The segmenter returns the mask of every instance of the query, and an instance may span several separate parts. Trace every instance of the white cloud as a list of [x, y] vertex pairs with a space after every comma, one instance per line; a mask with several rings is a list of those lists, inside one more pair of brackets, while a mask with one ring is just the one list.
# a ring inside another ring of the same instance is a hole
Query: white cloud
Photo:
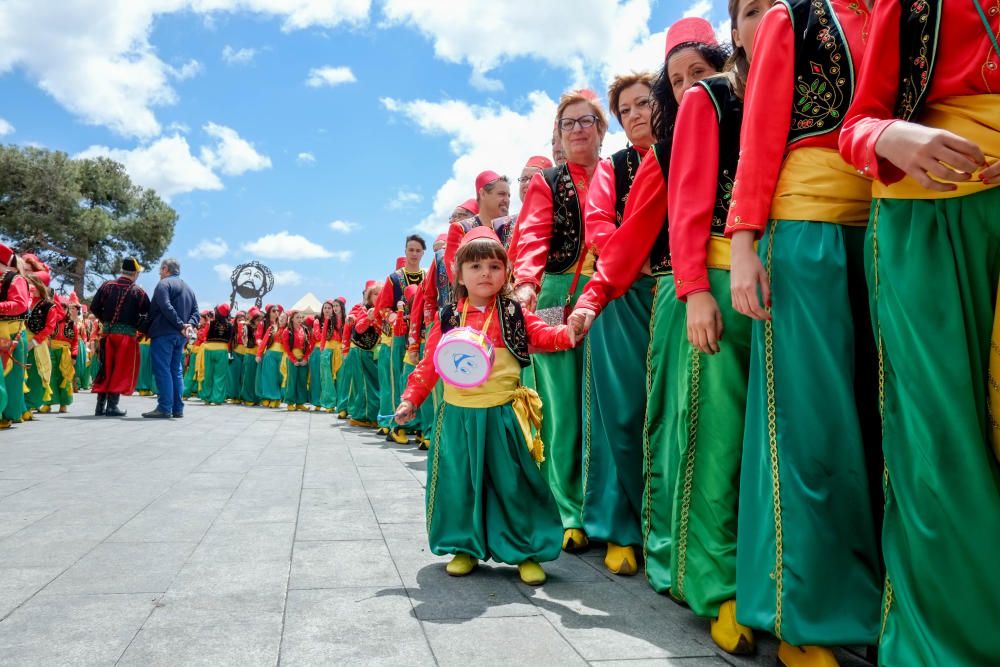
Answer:
[[694, 17], [707, 19], [712, 9], [712, 4], [711, 0], [695, 0], [684, 12], [682, 16], [684, 18], [689, 18]]
[[202, 239], [195, 247], [188, 251], [187, 255], [193, 258], [200, 259], [204, 258], [211, 259], [217, 259], [222, 257], [230, 250], [227, 242], [217, 237], [213, 239]]
[[387, 208], [391, 210], [401, 210], [411, 208], [420, 203], [424, 198], [418, 193], [410, 191], [399, 190], [393, 199], [387, 204]]
[[239, 175], [249, 171], [257, 171], [272, 167], [270, 158], [257, 152], [251, 143], [241, 138], [237, 132], [233, 129], [210, 122], [203, 127], [205, 133], [219, 140], [214, 147], [202, 147], [201, 152], [201, 158], [204, 163], [228, 175]]
[[0, 136], [5, 136], [14, 133], [15, 129], [13, 125], [6, 120], [0, 117]]
[[229, 265], [220, 263], [213, 266], [213, 270], [220, 281], [227, 283], [231, 283], [231, 275], [234, 267]]
[[236, 65], [247, 64], [253, 60], [257, 53], [257, 49], [251, 48], [243, 48], [235, 49], [231, 46], [227, 44], [222, 51], [222, 58], [225, 63], [232, 65]]
[[361, 227], [358, 223], [340, 220], [335, 220], [329, 224], [329, 228], [333, 231], [340, 233], [347, 234], [357, 230]]
[[194, 59], [193, 59], [178, 68], [170, 68], [169, 72], [175, 79], [182, 81], [196, 76], [202, 72], [204, 68], [200, 62]]
[[83, 158], [105, 156], [122, 163], [133, 181], [141, 186], [154, 189], [162, 196], [168, 199], [173, 195], [198, 190], [223, 190], [222, 182], [212, 169], [192, 154], [186, 138], [178, 135], [173, 135], [158, 139], [150, 144], [130, 150], [110, 148], [106, 146], [91, 146], [77, 156]]
[[333, 259], [342, 262], [346, 262], [351, 259], [353, 255], [353, 251], [349, 250], [341, 250], [339, 251], [335, 251], [331, 253]]
[[293, 286], [301, 284], [304, 278], [297, 272], [293, 270], [282, 270], [280, 271], [274, 271], [273, 274], [276, 286]]
[[17, 67], [62, 106], [87, 124], [104, 126], [121, 135], [150, 139], [160, 134], [161, 128], [153, 109], [177, 102], [177, 95], [169, 80], [194, 75], [197, 68], [189, 63], [177, 70], [160, 59], [150, 39], [157, 16], [191, 11], [207, 18], [218, 12], [249, 12], [283, 19], [282, 30], [289, 31], [312, 27], [333, 27], [341, 24], [360, 25], [367, 20], [372, 0], [80, 0], [57, 2], [30, 0], [6, 0], [0, 4], [0, 76]]
[[275, 234], [264, 235], [255, 241], [242, 245], [243, 250], [265, 258], [310, 259], [318, 259], [336, 257], [334, 253], [300, 235], [291, 234], [287, 231], [282, 231]]
[[315, 156], [310, 152], [300, 152], [297, 156], [298, 162], [304, 164], [312, 164], [316, 162]]
[[309, 72], [306, 82], [307, 86], [316, 88], [324, 86], [335, 86], [341, 84], [356, 82], [356, 78], [352, 71], [349, 67], [343, 66], [336, 67], [330, 66], [325, 66], [317, 68], [312, 68]]

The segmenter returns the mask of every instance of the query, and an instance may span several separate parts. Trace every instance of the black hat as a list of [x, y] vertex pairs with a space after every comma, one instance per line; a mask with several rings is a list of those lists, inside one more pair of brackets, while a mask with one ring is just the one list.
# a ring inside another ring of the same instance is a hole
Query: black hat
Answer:
[[122, 271], [125, 272], [138, 273], [142, 271], [142, 267], [139, 263], [137, 259], [131, 257], [125, 258], [122, 262]]

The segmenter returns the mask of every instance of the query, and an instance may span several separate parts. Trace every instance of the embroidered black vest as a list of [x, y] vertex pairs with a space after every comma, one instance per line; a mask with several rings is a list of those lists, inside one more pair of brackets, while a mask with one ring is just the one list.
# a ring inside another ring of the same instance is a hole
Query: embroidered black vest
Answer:
[[911, 120], [922, 110], [927, 92], [930, 88], [937, 54], [940, 34], [940, 23], [942, 16], [942, 0], [899, 0], [901, 4], [900, 47], [900, 75], [899, 88], [895, 111], [895, 117], [905, 120]]
[[698, 82], [708, 93], [714, 105], [719, 126], [719, 148], [716, 200], [712, 216], [711, 234], [718, 236], [724, 236], [727, 217], [731, 202], [735, 176], [738, 163], [743, 111], [743, 102], [734, 91], [732, 81], [729, 76], [715, 76]]
[[445, 252], [443, 248], [435, 252], [435, 265], [437, 289], [437, 304], [438, 310], [442, 309], [446, 305], [451, 302], [451, 293], [452, 285], [448, 279], [447, 270], [445, 263]]
[[641, 159], [637, 149], [631, 146], [612, 154], [611, 159], [614, 168], [615, 182], [615, 191], [616, 195], [615, 206], [616, 215], [615, 222], [616, 228], [621, 226], [628, 197]]
[[842, 123], [853, 97], [855, 82], [854, 66], [847, 39], [830, 0], [778, 0], [788, 8], [796, 38], [795, 73], [792, 118], [787, 144], [791, 145], [805, 138], [827, 134], [838, 129]]
[[371, 326], [362, 333], [352, 330], [351, 337], [352, 345], [367, 351], [373, 350], [379, 342], [379, 332], [375, 327]]
[[[649, 257], [649, 262], [651, 274], [657, 277], [672, 274], [672, 268], [669, 244], [669, 229], [668, 220], [665, 216]], [[653, 155], [660, 167], [665, 186], [669, 181], [669, 161], [660, 158], [658, 145], [654, 144], [651, 149]]]
[[[497, 308], [497, 314], [500, 323], [502, 337], [506, 348], [515, 358], [522, 368], [531, 364], [528, 348], [528, 339], [524, 315], [520, 305], [515, 301], [502, 297], [498, 297]], [[457, 312], [456, 304], [449, 303], [440, 311], [440, 318], [442, 335], [455, 328], [460, 326], [461, 318], [461, 313]]]
[[45, 326], [48, 314], [54, 305], [52, 301], [41, 301], [30, 309], [26, 322], [27, 329], [33, 334], [37, 334], [43, 330]]
[[62, 337], [68, 341], [74, 341], [76, 337], [76, 327], [74, 322], [70, 320], [66, 320], [63, 324], [62, 329]]
[[393, 288], [393, 307], [402, 299], [405, 288], [410, 285], [417, 285], [421, 284], [425, 276], [424, 270], [420, 270], [415, 275], [407, 272], [403, 268], [395, 270], [389, 277]]
[[[2, 281], [0, 281], [0, 302], [4, 302], [8, 301], [8, 296], [11, 285], [14, 279], [20, 276], [14, 271], [8, 271], [4, 273]], [[11, 321], [24, 319], [28, 311], [25, 311], [21, 313], [8, 315], [0, 315], [0, 321]]]
[[206, 339], [207, 342], [222, 342], [229, 343], [231, 339], [233, 331], [232, 324], [227, 320], [213, 319], [209, 324]]
[[[514, 217], [506, 216], [493, 221], [493, 228], [505, 249], [509, 249], [510, 238], [513, 228]], [[473, 229], [484, 225], [480, 217], [477, 215], [457, 222], [466, 234]]]
[[244, 326], [244, 338], [243, 345], [249, 349], [255, 349], [257, 345], [255, 337], [255, 326], [245, 322]]
[[548, 258], [544, 269], [546, 273], [565, 273], [576, 265], [583, 247], [584, 229], [580, 198], [572, 179], [567, 164], [543, 170], [543, 175], [552, 193], [553, 209], [553, 223]]

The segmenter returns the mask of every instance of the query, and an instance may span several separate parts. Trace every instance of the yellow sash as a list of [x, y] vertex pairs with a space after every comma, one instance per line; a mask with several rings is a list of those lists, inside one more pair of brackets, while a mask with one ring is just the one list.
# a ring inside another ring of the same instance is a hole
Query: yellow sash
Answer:
[[287, 385], [287, 377], [288, 373], [287, 362], [287, 355], [283, 354], [281, 360], [279, 368], [281, 379], [281, 388], [285, 388]]
[[[5, 321], [0, 321], [0, 336], [15, 341], [19, 339], [20, 333], [23, 327], [23, 321], [19, 320], [7, 320]], [[3, 377], [9, 374], [13, 367], [13, 350], [11, 350], [11, 358], [7, 361], [2, 370]]]
[[284, 351], [282, 345], [279, 343], [272, 343], [267, 350], [268, 351], [279, 352], [283, 352]]
[[[52, 395], [50, 382], [52, 367], [49, 342], [48, 339], [44, 342], [39, 344], [33, 349], [32, 354], [34, 358], [34, 365], [41, 382], [43, 389], [43, 395], [42, 400], [46, 402], [50, 400]], [[27, 331], [27, 338], [29, 342], [34, 339], [34, 335], [31, 331]]]
[[209, 342], [202, 343], [202, 350], [207, 351], [227, 351], [228, 353], [229, 348], [228, 344], [224, 342], [214, 341]]
[[204, 344], [193, 346], [192, 352], [195, 356], [195, 366], [194, 379], [198, 384], [200, 386], [204, 378], [205, 367], [204, 354]]
[[243, 355], [250, 353], [248, 348], [244, 345], [237, 345], [234, 350], [234, 354]]
[[52, 350], [62, 350], [59, 363], [59, 369], [62, 376], [62, 379], [59, 385], [59, 389], [68, 390], [72, 395], [73, 380], [75, 376], [75, 368], [72, 357], [71, 347], [69, 341], [57, 340], [51, 340], [50, 345]]
[[[535, 461], [539, 463], [544, 461], [544, 446], [540, 436], [542, 419], [542, 403], [538, 394], [533, 390], [520, 384], [521, 367], [511, 353], [504, 348], [497, 348], [495, 352], [496, 358], [490, 377], [483, 385], [470, 389], [462, 389], [444, 382], [444, 401], [455, 406], [470, 408], [490, 408], [510, 403], [514, 411], [524, 436], [526, 445]], [[536, 430], [532, 438], [532, 428]]]
[[[928, 104], [919, 121], [923, 125], [949, 131], [975, 143], [981, 148], [990, 165], [1000, 158], [1000, 95], [979, 95], [950, 97]], [[939, 199], [960, 197], [981, 192], [997, 186], [984, 184], [976, 172], [969, 181], [956, 183], [955, 191], [939, 192], [925, 189], [908, 176], [898, 182], [888, 186], [878, 182], [873, 185], [873, 196], [877, 198], [896, 199]]]
[[860, 175], [833, 149], [812, 147], [793, 150], [786, 156], [781, 169], [771, 207], [770, 216], [771, 220], [800, 220], [826, 222], [856, 226], [864, 226], [868, 223], [871, 197], [871, 180]]
[[330, 345], [331, 353], [331, 368], [333, 377], [335, 380], [343, 363], [343, 356], [341, 346], [335, 343]]

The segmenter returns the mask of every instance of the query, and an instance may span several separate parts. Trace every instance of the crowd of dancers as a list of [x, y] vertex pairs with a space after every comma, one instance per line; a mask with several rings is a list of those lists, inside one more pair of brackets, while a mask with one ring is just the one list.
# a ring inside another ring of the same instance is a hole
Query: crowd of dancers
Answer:
[[[427, 527], [433, 553], [452, 556], [447, 573], [464, 577], [487, 559], [516, 566], [528, 585], [546, 581], [542, 563], [601, 542], [608, 571], [627, 577], [643, 568], [650, 585], [707, 619], [710, 636], [725, 652], [753, 653], [756, 631], [778, 636], [783, 665], [837, 665], [832, 646], [871, 645], [881, 665], [988, 665], [1000, 657], [1000, 583], [994, 562], [1000, 550], [1000, 384], [1000, 318], [996, 318], [1000, 256], [1000, 43], [1000, 4], [991, 0], [780, 0], [729, 0], [733, 45], [721, 46], [707, 21], [688, 17], [670, 27], [661, 70], [617, 76], [608, 89], [608, 107], [628, 136], [629, 146], [602, 161], [599, 152], [609, 121], [596, 93], [571, 90], [560, 99], [553, 134], [553, 158], [531, 156], [518, 178], [521, 212], [510, 215], [511, 181], [492, 170], [481, 173], [433, 246], [429, 270], [421, 269], [426, 241], [413, 234], [386, 280], [365, 282], [358, 303], [332, 298], [311, 315], [273, 305], [232, 313], [226, 304], [204, 312], [187, 349], [184, 394], [206, 402], [328, 412], [403, 445], [413, 439], [428, 452]], [[7, 249], [1, 253], [0, 333], [7, 377], [3, 426], [72, 401], [73, 386], [86, 387], [100, 357], [98, 341], [114, 330], [136, 339], [136, 357], [146, 359], [143, 340], [105, 306], [97, 318], [73, 298], [48, 298], [43, 264]], [[17, 288], [30, 296], [30, 316], [12, 305]], [[157, 391], [140, 363], [139, 393]], [[119, 414], [116, 396], [103, 405], [104, 414]]]

